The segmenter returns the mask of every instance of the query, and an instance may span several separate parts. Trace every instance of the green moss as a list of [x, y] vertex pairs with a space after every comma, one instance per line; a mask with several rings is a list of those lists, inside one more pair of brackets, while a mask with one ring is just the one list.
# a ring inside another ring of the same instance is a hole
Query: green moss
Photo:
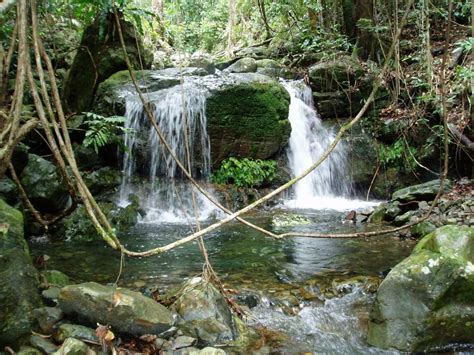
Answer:
[[289, 122], [287, 121], [289, 102], [289, 94], [279, 85], [264, 83], [253, 83], [251, 84], [243, 84], [235, 86], [229, 86], [217, 94], [210, 97], [207, 102], [207, 116], [210, 124], [223, 127], [232, 127], [236, 134], [249, 136], [254, 139], [259, 139], [263, 137], [276, 137], [289, 134], [290, 129]]

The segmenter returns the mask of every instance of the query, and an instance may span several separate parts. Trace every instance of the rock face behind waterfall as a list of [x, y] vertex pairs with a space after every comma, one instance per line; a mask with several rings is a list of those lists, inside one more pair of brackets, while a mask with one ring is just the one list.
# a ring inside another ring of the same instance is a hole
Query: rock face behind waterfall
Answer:
[[288, 119], [289, 95], [283, 87], [275, 82], [260, 83], [256, 82], [235, 84], [227, 84], [214, 92], [207, 100], [208, 132], [210, 137], [212, 161], [214, 165], [219, 165], [221, 161], [230, 156], [247, 157], [258, 159], [268, 159], [280, 150], [288, 140], [291, 129]]
[[[283, 148], [288, 140], [291, 129], [288, 119], [289, 96], [285, 89], [276, 80], [264, 75], [256, 73], [230, 73], [219, 75], [209, 75], [203, 68], [185, 68], [181, 70], [171, 68], [162, 70], [137, 72], [140, 88], [145, 92], [152, 93], [178, 85], [182, 76], [185, 80], [201, 87], [206, 93], [207, 99], [206, 103], [207, 127], [211, 148], [211, 162], [218, 165], [221, 161], [230, 156], [247, 157], [257, 159], [267, 159], [273, 156]], [[120, 72], [115, 74], [100, 85], [98, 89], [94, 106], [98, 112], [105, 115], [124, 115], [126, 97], [135, 91], [127, 72]]]
[[404, 351], [414, 351], [431, 350], [451, 344], [472, 344], [474, 340], [474, 227], [448, 225], [440, 228], [423, 238], [409, 257], [393, 268], [379, 288], [369, 324], [368, 340], [370, 344], [384, 348], [394, 348]]
[[0, 199], [0, 321], [0, 346], [7, 345], [11, 345], [20, 340], [22, 336], [29, 334], [35, 323], [33, 314], [33, 310], [41, 305], [41, 303], [38, 291], [39, 282], [37, 270], [33, 267], [30, 257], [28, 247], [24, 238], [23, 229], [23, 218], [21, 212], [7, 205], [4, 201]]

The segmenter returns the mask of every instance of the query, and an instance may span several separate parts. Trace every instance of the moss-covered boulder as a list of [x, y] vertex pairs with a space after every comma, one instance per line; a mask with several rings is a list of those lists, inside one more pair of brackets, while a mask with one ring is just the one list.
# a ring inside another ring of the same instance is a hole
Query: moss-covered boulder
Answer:
[[39, 284], [38, 274], [32, 263], [23, 232], [23, 217], [21, 212], [11, 207], [0, 199], [0, 347], [14, 344], [24, 336], [29, 334], [36, 324], [33, 310], [41, 305], [38, 288]]
[[172, 313], [163, 306], [152, 299], [144, 296], [140, 293], [121, 288], [106, 286], [91, 282], [80, 284], [67, 286], [61, 289], [59, 297], [59, 307], [67, 314], [78, 315], [93, 325], [97, 323], [104, 324], [109, 324], [114, 332], [141, 336], [145, 334], [159, 334], [168, 330], [174, 325], [174, 318]]
[[23, 170], [20, 177], [22, 185], [35, 208], [42, 212], [54, 212], [61, 211], [70, 201], [70, 197], [62, 180], [63, 180], [55, 165], [49, 161], [35, 154], [28, 154], [28, 162], [26, 166]]
[[[78, 241], [88, 241], [100, 238], [91, 221], [84, 206], [80, 205], [73, 213], [54, 225], [51, 231], [56, 238]], [[122, 232], [130, 228], [136, 224], [140, 215], [145, 213], [140, 209], [137, 198], [132, 198], [129, 205], [123, 207], [119, 206], [112, 202], [99, 202], [99, 205], [115, 229], [118, 233]]]
[[428, 351], [451, 344], [472, 344], [474, 340], [474, 228], [465, 226], [444, 226], [425, 236], [418, 244], [411, 255], [393, 268], [379, 288], [370, 318], [368, 343], [383, 348], [394, 348], [404, 351]]
[[[64, 82], [64, 91], [63, 98], [67, 108], [71, 112], [80, 113], [91, 109], [95, 91], [100, 83], [116, 72], [127, 69], [115, 19], [113, 13], [109, 13], [106, 17], [98, 16], [94, 23], [85, 29], [77, 54]], [[151, 55], [146, 52], [139, 37], [131, 24], [121, 18], [120, 22], [127, 53], [134, 67], [140, 70], [142, 62], [146, 70], [151, 64]]]
[[218, 165], [225, 159], [231, 156], [238, 157], [245, 157], [255, 159], [269, 159], [282, 149], [288, 141], [291, 129], [288, 119], [289, 101], [289, 94], [279, 83], [270, 81], [261, 82], [255, 81], [239, 82], [232, 84], [226, 84], [215, 90], [207, 100], [206, 112], [208, 121], [208, 130], [211, 146], [211, 157], [214, 165]]

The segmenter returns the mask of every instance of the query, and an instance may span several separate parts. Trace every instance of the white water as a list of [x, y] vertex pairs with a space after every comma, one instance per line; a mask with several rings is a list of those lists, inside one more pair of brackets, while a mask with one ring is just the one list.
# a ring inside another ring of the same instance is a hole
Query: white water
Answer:
[[[142, 103], [136, 96], [127, 96], [125, 116], [129, 119], [125, 127], [132, 130], [126, 132], [124, 142], [127, 149], [123, 159], [123, 179], [120, 191], [120, 200], [123, 205], [127, 204], [128, 195], [132, 193], [138, 195], [141, 201], [141, 205], [147, 210], [147, 214], [143, 222], [181, 222], [195, 219], [192, 203], [192, 186], [183, 179], [183, 175], [175, 161], [160, 141], [155, 130], [146, 117]], [[151, 104], [155, 120], [174, 153], [181, 162], [187, 166], [187, 153], [189, 153], [193, 176], [208, 177], [210, 170], [210, 146], [206, 128], [206, 119], [205, 108], [207, 91], [201, 86], [187, 79], [183, 84], [149, 94], [146, 98]], [[199, 219], [207, 219], [215, 209], [213, 205], [200, 194], [196, 192], [197, 208], [199, 215]], [[137, 172], [146, 173], [149, 177], [149, 183], [142, 185], [136, 184], [132, 179]]]
[[[343, 211], [362, 208], [375, 205], [373, 203], [349, 198], [352, 189], [350, 171], [347, 165], [347, 156], [344, 144], [340, 142], [326, 160], [315, 170], [295, 184], [290, 199], [286, 201], [285, 205], [292, 208], [315, 209], [331, 209]], [[299, 176], [322, 156], [335, 138], [335, 134], [333, 130], [323, 126], [322, 122], [314, 107], [311, 89], [301, 80], [282, 83], [290, 94], [291, 101], [289, 111], [289, 119], [292, 129], [287, 152], [288, 162], [293, 177]]]

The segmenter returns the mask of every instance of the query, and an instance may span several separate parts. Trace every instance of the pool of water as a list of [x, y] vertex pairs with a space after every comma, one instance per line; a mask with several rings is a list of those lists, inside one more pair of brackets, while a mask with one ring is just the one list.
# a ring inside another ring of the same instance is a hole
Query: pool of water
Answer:
[[[304, 352], [362, 353], [374, 350], [365, 344], [365, 326], [373, 296], [358, 287], [341, 297], [313, 300], [292, 305], [293, 312], [282, 309], [281, 304], [271, 300], [308, 286], [314, 287], [323, 282], [356, 276], [379, 276], [395, 265], [410, 253], [414, 245], [412, 241], [403, 241], [391, 235], [357, 239], [316, 239], [299, 237], [276, 240], [265, 236], [237, 222], [233, 222], [206, 236], [205, 242], [212, 265], [227, 287], [239, 290], [246, 290], [259, 295], [260, 302], [252, 311], [254, 322], [280, 330], [287, 334], [286, 346]], [[47, 254], [51, 257], [46, 267], [66, 272], [75, 282], [94, 281], [105, 283], [114, 282], [119, 271], [120, 255], [108, 247], [100, 240], [88, 243], [66, 242], [48, 242], [44, 238], [30, 241], [33, 256]], [[204, 262], [195, 241], [158, 256], [135, 259], [126, 258], [119, 285], [137, 289], [152, 286], [164, 291], [201, 272]], [[368, 229], [365, 225], [346, 224], [342, 222], [346, 213], [332, 210], [291, 210], [292, 213], [302, 214], [312, 222], [301, 226], [275, 229], [271, 224], [272, 216], [288, 210], [273, 209], [254, 213], [246, 217], [249, 221], [279, 233], [288, 231], [317, 232], [354, 232]], [[194, 227], [184, 224], [168, 224], [140, 223], [120, 238], [130, 250], [144, 250], [169, 243], [188, 235]]]

